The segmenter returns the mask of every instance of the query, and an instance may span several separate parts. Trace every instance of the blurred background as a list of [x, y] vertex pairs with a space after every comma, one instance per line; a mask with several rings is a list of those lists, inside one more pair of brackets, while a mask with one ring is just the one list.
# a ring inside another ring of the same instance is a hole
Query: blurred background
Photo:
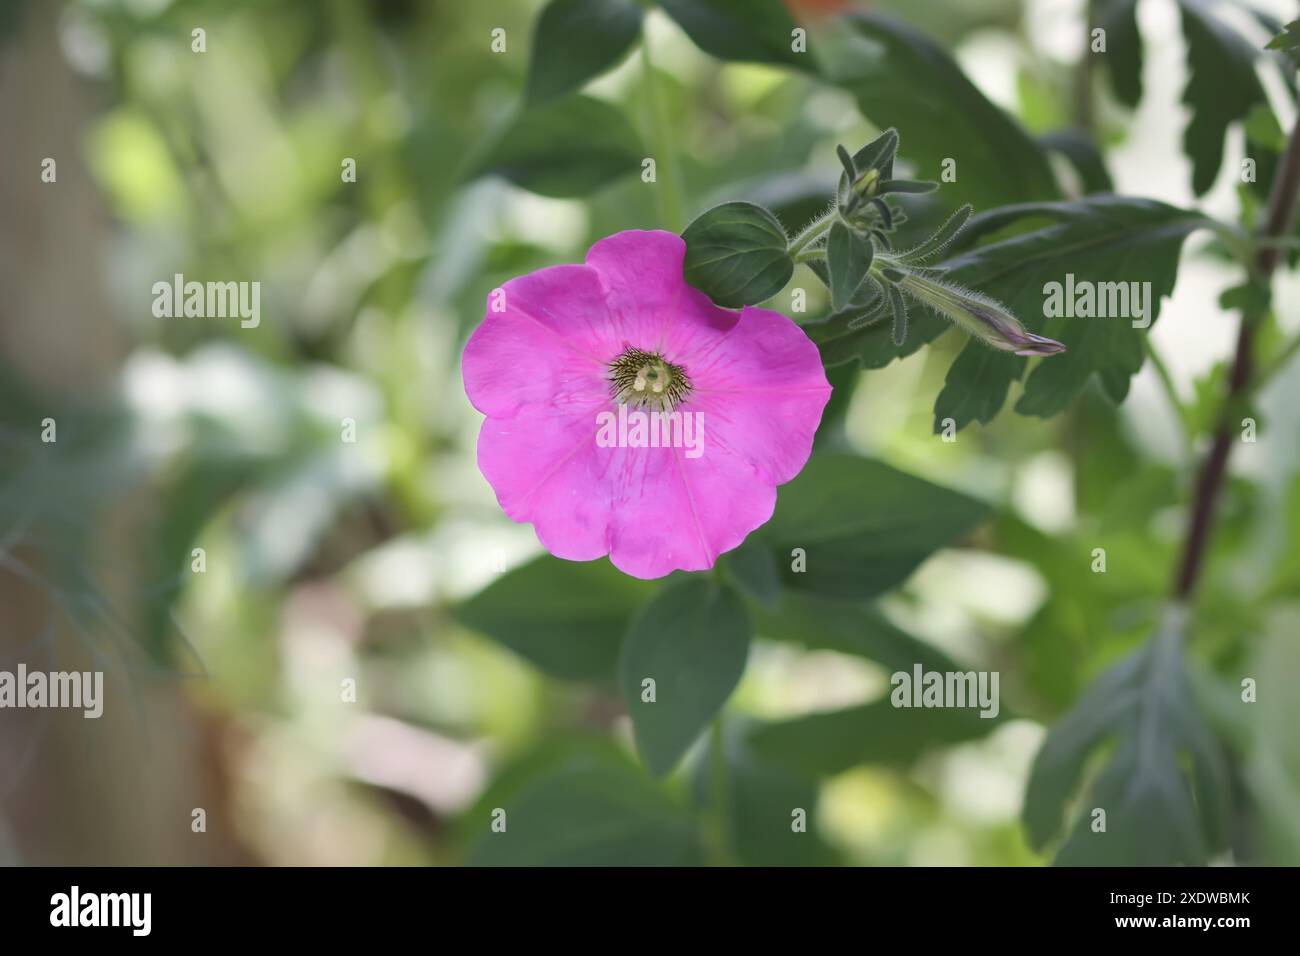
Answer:
[[[634, 769], [622, 701], [612, 686], [554, 678], [457, 619], [456, 605], [542, 552], [530, 528], [505, 519], [473, 460], [480, 419], [463, 395], [458, 356], [490, 290], [514, 275], [580, 258], [593, 240], [620, 229], [663, 227], [653, 190], [633, 174], [579, 199], [544, 198], [495, 177], [471, 177], [472, 159], [510, 119], [522, 96], [538, 2], [433, 0], [2, 0], [0, 37], [0, 668], [104, 669], [108, 704], [100, 721], [54, 710], [0, 712], [0, 860], [11, 863], [454, 865], [497, 861], [481, 849], [489, 811], [509, 792], [577, 766], [603, 766], [665, 815], [692, 804], [699, 761], [660, 784]], [[945, 445], [932, 434], [932, 403], [963, 336], [953, 335], [884, 370], [836, 372], [841, 398], [826, 439], [989, 501], [999, 516], [972, 539], [932, 557], [883, 607], [892, 620], [972, 666], [1000, 669], [1006, 721], [973, 742], [926, 741], [814, 773], [756, 762], [738, 767], [734, 841], [739, 863], [1037, 865], [1018, 819], [1029, 765], [1045, 730], [1099, 671], [1146, 633], [1180, 545], [1190, 456], [1150, 366], [1119, 410], [1094, 395], [1048, 422], [1010, 413]], [[1197, 199], [1182, 148], [1185, 57], [1172, 1], [1142, 0], [1146, 93], [1135, 113], [1097, 92], [1081, 117], [1078, 66], [1086, 32], [1083, 0], [881, 0], [861, 6], [897, 14], [946, 47], [982, 92], [1036, 135], [1087, 121], [1102, 144], [1114, 189], [1237, 218], [1243, 137], [1233, 130], [1215, 188]], [[858, 147], [878, 132], [849, 94], [788, 69], [712, 60], [658, 10], [645, 23], [681, 162], [688, 218], [726, 198], [770, 203], [794, 228], [824, 207], [838, 173], [834, 144]], [[1287, 377], [1259, 399], [1271, 440], [1239, 447], [1194, 649], [1231, 690], [1241, 672], [1300, 676], [1290, 603], [1300, 590], [1300, 495], [1296, 495], [1300, 381]], [[761, 633], [730, 709], [732, 725], [815, 715], [882, 697], [889, 672], [863, 658]], [[1188, 404], [1213, 394], [1235, 338], [1235, 322], [1216, 302], [1236, 273], [1196, 235], [1154, 335]], [[1233, 779], [1253, 809], [1255, 861], [1300, 861], [1300, 770], [1295, 703], [1272, 698], [1242, 748]], [[261, 323], [154, 316], [152, 285], [180, 273], [190, 280], [261, 281]], [[586, 89], [647, 130], [643, 65], [636, 54]], [[794, 846], [754, 821], [775, 798], [810, 810], [810, 838]], [[1112, 575], [1082, 573], [1097, 528], [1110, 529]], [[1281, 278], [1277, 314], [1294, 327], [1295, 282]], [[583, 806], [564, 800], [553, 819], [582, 829]], [[1285, 1], [1255, 5], [1286, 19], [1296, 12]], [[57, 442], [40, 441], [45, 418], [57, 422]], [[1269, 32], [1243, 19], [1242, 30], [1263, 44]], [[41, 181], [44, 158], [57, 160], [57, 180]]]

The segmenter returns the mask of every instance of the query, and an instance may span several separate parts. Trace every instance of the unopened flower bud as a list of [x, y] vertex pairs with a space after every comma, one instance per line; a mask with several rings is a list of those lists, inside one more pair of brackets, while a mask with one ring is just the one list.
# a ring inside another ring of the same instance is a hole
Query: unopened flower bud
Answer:
[[994, 348], [1023, 356], [1050, 355], [1066, 351], [1062, 343], [1028, 331], [1017, 318], [998, 302], [984, 295], [949, 284], [913, 274], [909, 274], [898, 282], [898, 287], [912, 297], [951, 319], [970, 333]]
[[873, 167], [863, 172], [853, 184], [853, 190], [861, 199], [870, 199], [875, 195], [880, 181], [881, 175], [879, 170]]

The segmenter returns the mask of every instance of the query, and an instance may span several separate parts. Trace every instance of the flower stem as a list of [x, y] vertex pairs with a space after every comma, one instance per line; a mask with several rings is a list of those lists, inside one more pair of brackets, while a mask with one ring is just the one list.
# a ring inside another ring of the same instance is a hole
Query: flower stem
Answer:
[[655, 145], [658, 156], [656, 182], [656, 198], [662, 225], [673, 232], [680, 232], [685, 224], [683, 220], [683, 187], [672, 128], [667, 119], [660, 96], [659, 81], [653, 63], [648, 36], [642, 36], [641, 51], [644, 75], [643, 79], [649, 128], [648, 141]]
[[790, 243], [787, 251], [790, 256], [799, 262], [807, 260], [799, 258], [799, 254], [812, 245], [828, 232], [838, 213], [834, 208], [807, 225]]
[[[1261, 317], [1246, 309], [1242, 314], [1235, 356], [1229, 377], [1228, 391], [1218, 422], [1213, 443], [1198, 474], [1183, 552], [1172, 589], [1175, 599], [1188, 600], [1194, 593], [1209, 545], [1218, 498], [1222, 489], [1235, 432], [1230, 415], [1241, 397], [1252, 389], [1254, 336]], [[1297, 195], [1300, 190], [1300, 120], [1291, 131], [1286, 151], [1278, 167], [1270, 194], [1267, 219], [1263, 232], [1266, 239], [1289, 235], [1294, 220]], [[1277, 265], [1281, 251], [1278, 245], [1267, 244], [1260, 248], [1252, 265], [1258, 275], [1267, 281]]]

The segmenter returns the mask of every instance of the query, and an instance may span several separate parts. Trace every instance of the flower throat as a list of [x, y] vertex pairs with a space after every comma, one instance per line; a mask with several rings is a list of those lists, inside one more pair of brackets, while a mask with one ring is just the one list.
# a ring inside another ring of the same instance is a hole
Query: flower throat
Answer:
[[608, 376], [612, 395], [616, 402], [635, 408], [645, 408], [655, 411], [670, 412], [688, 397], [692, 388], [683, 368], [668, 362], [658, 353], [652, 353], [629, 347], [609, 364]]

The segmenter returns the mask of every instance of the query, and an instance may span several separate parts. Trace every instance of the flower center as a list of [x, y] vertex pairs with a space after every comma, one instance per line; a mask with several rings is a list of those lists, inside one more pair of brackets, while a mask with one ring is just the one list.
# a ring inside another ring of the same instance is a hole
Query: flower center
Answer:
[[645, 407], [652, 410], [668, 412], [687, 398], [692, 388], [683, 368], [665, 360], [662, 355], [630, 347], [610, 363], [608, 375], [612, 395], [617, 402], [632, 407]]

